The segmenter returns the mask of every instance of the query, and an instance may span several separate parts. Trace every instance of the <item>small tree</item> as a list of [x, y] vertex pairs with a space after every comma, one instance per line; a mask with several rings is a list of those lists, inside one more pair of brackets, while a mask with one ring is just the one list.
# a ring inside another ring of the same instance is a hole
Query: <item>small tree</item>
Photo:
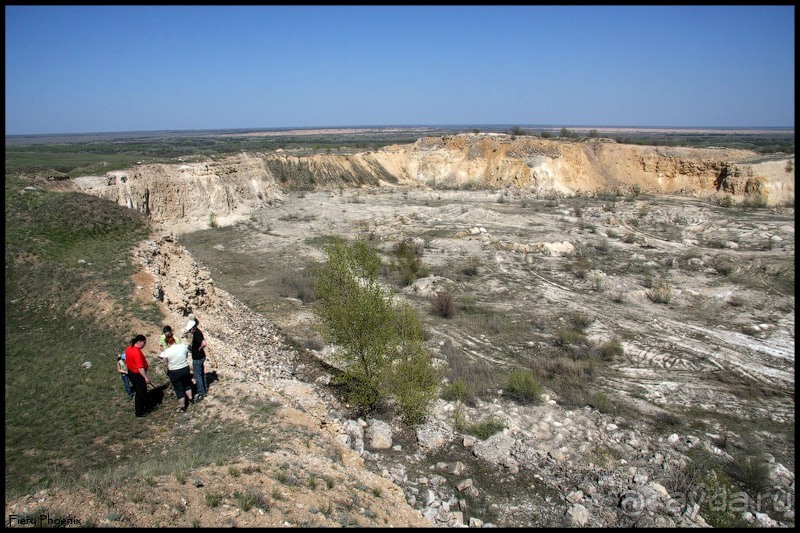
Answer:
[[405, 420], [413, 425], [423, 420], [429, 404], [434, 398], [440, 377], [431, 365], [429, 353], [424, 347], [424, 329], [414, 309], [408, 304], [393, 304], [392, 294], [377, 282], [381, 259], [362, 241], [347, 243], [341, 239], [336, 239], [326, 249], [328, 260], [319, 270], [315, 286], [321, 316], [326, 325], [329, 339], [342, 348], [337, 358], [344, 370], [343, 382], [349, 401], [363, 412], [372, 411], [385, 400], [393, 398]]
[[380, 258], [361, 240], [351, 245], [340, 239], [336, 239], [326, 249], [329, 259], [318, 273], [315, 285], [315, 290], [321, 304], [319, 308], [323, 320], [328, 326], [327, 331], [330, 341], [342, 347], [342, 353], [338, 358], [344, 367], [345, 381], [350, 399], [357, 406], [370, 410], [377, 406], [381, 397], [380, 392], [389, 360], [389, 345], [393, 332], [390, 294], [378, 284], [377, 277], [380, 266]]

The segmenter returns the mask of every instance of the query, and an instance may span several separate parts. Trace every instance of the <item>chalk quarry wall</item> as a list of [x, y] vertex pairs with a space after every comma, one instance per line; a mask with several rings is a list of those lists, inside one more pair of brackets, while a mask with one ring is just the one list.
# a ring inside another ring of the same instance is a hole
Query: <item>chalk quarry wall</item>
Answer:
[[100, 176], [86, 176], [73, 179], [81, 190], [140, 211], [177, 233], [215, 224], [225, 225], [246, 219], [254, 209], [265, 206], [292, 190], [311, 190], [376, 186], [515, 188], [540, 196], [597, 193], [610, 190], [668, 194], [688, 194], [698, 197], [729, 194], [740, 197], [758, 193], [773, 205], [794, 201], [794, 172], [786, 170], [788, 159], [758, 161], [757, 153], [745, 150], [684, 148], [625, 145], [601, 139], [584, 142], [557, 141], [525, 136], [515, 138], [504, 134], [461, 134], [453, 136], [420, 138], [415, 144], [390, 146], [380, 150], [347, 155], [326, 154], [299, 156], [277, 153], [245, 153], [198, 162], [171, 164], [146, 164]]

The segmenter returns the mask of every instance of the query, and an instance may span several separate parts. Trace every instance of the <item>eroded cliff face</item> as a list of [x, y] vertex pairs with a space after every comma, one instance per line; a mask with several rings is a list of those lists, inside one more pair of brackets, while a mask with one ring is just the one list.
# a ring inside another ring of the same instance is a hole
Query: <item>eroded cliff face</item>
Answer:
[[772, 205], [794, 200], [794, 173], [787, 171], [787, 159], [757, 162], [757, 154], [751, 151], [720, 149], [700, 149], [623, 145], [600, 139], [584, 142], [555, 141], [533, 137], [514, 138], [504, 134], [461, 134], [452, 136], [423, 138], [410, 145], [395, 145], [377, 151], [348, 155], [239, 154], [224, 158], [191, 163], [141, 165], [128, 170], [78, 178], [73, 181], [82, 190], [141, 211], [176, 233], [216, 224], [225, 225], [247, 218], [253, 210], [280, 198], [286, 191], [396, 185], [465, 188], [519, 188], [536, 195], [598, 193], [607, 190], [709, 196], [716, 194], [761, 194]]

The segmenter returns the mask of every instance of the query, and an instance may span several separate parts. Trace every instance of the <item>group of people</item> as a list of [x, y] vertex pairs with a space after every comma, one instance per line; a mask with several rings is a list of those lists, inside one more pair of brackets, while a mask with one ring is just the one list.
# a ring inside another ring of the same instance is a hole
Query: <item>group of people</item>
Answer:
[[[166, 368], [168, 377], [176, 395], [179, 404], [178, 411], [186, 412], [189, 404], [200, 401], [206, 396], [208, 385], [205, 370], [206, 351], [207, 345], [204, 335], [198, 326], [198, 320], [190, 314], [190, 319], [183, 331], [186, 343], [180, 342], [176, 339], [171, 326], [167, 325], [163, 327], [163, 333], [158, 341], [161, 349], [160, 357]], [[118, 356], [117, 366], [129, 400], [134, 399], [135, 414], [138, 418], [148, 416], [147, 386], [152, 383], [148, 374], [149, 366], [143, 350], [147, 342], [145, 335], [136, 335], [130, 342], [124, 353]], [[193, 397], [192, 373], [197, 387], [197, 395]], [[191, 372], [189, 360], [191, 354]]]

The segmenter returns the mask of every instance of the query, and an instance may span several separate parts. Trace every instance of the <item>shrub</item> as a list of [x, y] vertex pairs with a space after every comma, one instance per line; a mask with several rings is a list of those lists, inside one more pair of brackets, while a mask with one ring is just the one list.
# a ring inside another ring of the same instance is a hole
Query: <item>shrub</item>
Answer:
[[594, 317], [582, 312], [575, 312], [571, 317], [571, 321], [574, 326], [577, 330], [582, 332], [591, 325], [594, 321]]
[[540, 399], [543, 391], [537, 379], [530, 371], [524, 370], [514, 370], [509, 374], [508, 381], [506, 388], [506, 394], [513, 399], [521, 403], [526, 404], [537, 403]]
[[567, 347], [578, 342], [583, 339], [583, 335], [581, 332], [571, 328], [563, 328], [559, 330], [555, 343], [558, 346], [563, 347]]
[[221, 502], [223, 498], [223, 494], [216, 492], [210, 492], [205, 494], [206, 504], [210, 507], [214, 508], [218, 506]]
[[483, 440], [485, 440], [503, 429], [505, 426], [500, 420], [494, 417], [490, 417], [488, 418], [473, 424], [467, 425], [464, 428], [463, 432]]
[[748, 454], [740, 454], [733, 459], [728, 465], [727, 472], [731, 477], [743, 485], [745, 489], [750, 495], [754, 497], [763, 492], [768, 488], [770, 482], [769, 475], [769, 469], [766, 462], [760, 460], [757, 456]]
[[590, 399], [588, 403], [590, 406], [602, 413], [609, 414], [616, 414], [617, 410], [616, 406], [613, 403], [605, 394], [594, 394]]
[[427, 270], [422, 261], [422, 247], [415, 244], [408, 240], [403, 240], [395, 246], [394, 252], [395, 258], [393, 268], [400, 273], [402, 286], [406, 286], [412, 284], [416, 279], [427, 276]]
[[413, 308], [408, 303], [398, 305], [395, 309], [395, 330], [397, 337], [398, 359], [394, 365], [390, 385], [393, 396], [402, 417], [408, 425], [415, 425], [423, 422], [429, 406], [436, 397], [436, 393], [442, 378], [442, 373], [433, 367], [429, 352], [423, 348], [424, 334], [422, 324]]
[[618, 339], [612, 339], [604, 343], [600, 348], [600, 352], [601, 358], [605, 361], [611, 361], [619, 356], [623, 355], [624, 351], [622, 345]]
[[446, 385], [443, 389], [441, 397], [447, 401], [459, 401], [466, 403], [470, 394], [463, 378], [459, 378], [454, 381]]
[[467, 276], [471, 277], [477, 275], [479, 271], [479, 260], [477, 257], [471, 256], [468, 261], [467, 265], [463, 268], [462, 272]]
[[661, 283], [648, 290], [646, 293], [647, 297], [652, 301], [656, 303], [669, 304], [671, 301], [673, 296], [671, 288], [666, 282], [661, 282]]
[[394, 368], [395, 375], [392, 381], [394, 399], [397, 403], [402, 417], [406, 423], [413, 426], [424, 422], [428, 407], [435, 398], [437, 389], [441, 379], [441, 373], [432, 367], [430, 359], [426, 354], [421, 351], [400, 361]]
[[767, 197], [763, 195], [759, 194], [753, 194], [745, 197], [741, 204], [742, 208], [764, 208], [768, 207]]
[[436, 295], [432, 300], [433, 313], [438, 316], [449, 319], [455, 315], [455, 305], [453, 297], [448, 291], [440, 291]]

